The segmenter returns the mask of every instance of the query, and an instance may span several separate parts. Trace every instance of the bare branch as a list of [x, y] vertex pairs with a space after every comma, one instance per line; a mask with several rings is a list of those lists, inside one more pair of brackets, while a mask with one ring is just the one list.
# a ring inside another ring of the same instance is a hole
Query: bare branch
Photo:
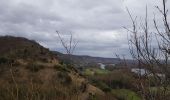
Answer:
[[60, 40], [62, 45], [66, 51], [67, 54], [69, 55], [73, 54], [78, 43], [78, 41], [76, 42], [73, 37], [73, 35], [74, 34], [70, 33], [69, 42], [68, 44], [67, 41], [63, 41], [65, 40], [61, 37], [61, 33], [57, 31], [56, 30], [57, 36], [58, 34], [59, 40]]

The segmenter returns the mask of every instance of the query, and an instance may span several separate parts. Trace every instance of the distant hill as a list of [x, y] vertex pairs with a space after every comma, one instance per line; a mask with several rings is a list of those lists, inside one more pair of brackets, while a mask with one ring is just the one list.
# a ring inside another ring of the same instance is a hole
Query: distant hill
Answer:
[[115, 64], [120, 63], [120, 59], [114, 58], [106, 58], [98, 57], [86, 56], [72, 55], [71, 59], [72, 58], [75, 62], [78, 61], [76, 62], [80, 62], [84, 63], [82, 62], [87, 63], [97, 63], [110, 64]]
[[[102, 63], [107, 65], [108, 64], [116, 64], [120, 65], [124, 63], [124, 61], [118, 58], [111, 58], [97, 57], [88, 56], [80, 55], [71, 55], [70, 58], [67, 54], [63, 54], [59, 52], [55, 51], [52, 52], [55, 54], [57, 54], [59, 59], [66, 61], [67, 60], [68, 62], [71, 58], [71, 61], [75, 64], [79, 66], [89, 66], [87, 65]], [[133, 62], [135, 61], [127, 59], [126, 62], [128, 65], [133, 65]]]

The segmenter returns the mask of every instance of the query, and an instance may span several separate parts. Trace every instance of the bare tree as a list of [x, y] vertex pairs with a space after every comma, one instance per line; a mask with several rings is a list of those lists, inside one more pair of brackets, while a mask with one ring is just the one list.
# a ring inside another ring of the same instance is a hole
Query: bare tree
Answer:
[[73, 54], [78, 43], [78, 41], [77, 41], [73, 38], [73, 34], [71, 33], [70, 32], [70, 36], [66, 42], [64, 39], [63, 37], [62, 39], [61, 33], [58, 31], [56, 31], [57, 34], [61, 43], [64, 48], [66, 52], [66, 56], [65, 60], [68, 60], [66, 61], [67, 63], [67, 67], [69, 67], [76, 72], [78, 72], [78, 70], [74, 67], [74, 63], [72, 59], [72, 54]]
[[75, 41], [75, 38], [74, 40], [73, 35], [74, 34], [70, 33], [69, 42], [65, 41], [64, 40], [61, 36], [61, 33], [58, 31], [56, 31], [58, 36], [60, 40], [62, 45], [66, 51], [66, 54], [70, 55], [73, 54], [78, 43], [79, 42]]
[[[144, 23], [138, 22], [137, 17], [134, 18], [128, 9], [127, 10], [128, 13], [132, 22], [132, 29], [125, 28], [131, 33], [130, 35], [129, 42], [129, 46], [130, 52], [133, 58], [138, 61], [138, 66], [140, 69], [143, 68], [148, 70], [153, 77], [153, 79], [152, 80], [148, 74], [146, 77], [146, 81], [143, 81], [141, 74], [139, 76], [139, 82], [138, 86], [137, 86], [140, 91], [142, 95], [144, 100], [168, 100], [168, 88], [170, 80], [170, 71], [169, 67], [170, 67], [168, 62], [169, 60], [170, 48], [170, 29], [169, 24], [167, 19], [168, 11], [166, 7], [166, 0], [162, 0], [163, 5], [162, 9], [157, 6], [156, 8], [157, 8], [162, 16], [163, 20], [162, 19], [164, 31], [161, 29], [158, 24], [158, 20], [154, 19], [153, 21], [156, 31], [151, 31], [149, 27], [149, 25], [147, 7], [146, 8], [146, 14], [145, 18]], [[164, 74], [162, 75], [166, 75], [164, 77], [157, 74], [158, 72]], [[156, 89], [157, 90], [153, 92], [152, 84]], [[150, 83], [154, 80], [153, 84]], [[157, 43], [155, 47], [154, 44]]]

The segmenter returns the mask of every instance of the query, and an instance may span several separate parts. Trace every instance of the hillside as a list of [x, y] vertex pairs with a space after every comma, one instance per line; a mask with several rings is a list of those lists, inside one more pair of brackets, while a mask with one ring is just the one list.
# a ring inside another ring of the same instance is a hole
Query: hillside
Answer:
[[64, 63], [60, 63], [60, 60], [58, 59], [58, 55], [54, 55], [52, 52], [45, 48], [40, 45], [34, 41], [28, 40], [29, 39], [19, 37], [3, 36], [4, 37], [0, 37], [0, 100], [85, 100], [95, 97], [93, 96], [103, 97], [105, 96], [104, 92], [97, 88], [89, 84], [87, 80], [82, 76], [78, 73], [74, 66], [68, 66], [68, 65]]

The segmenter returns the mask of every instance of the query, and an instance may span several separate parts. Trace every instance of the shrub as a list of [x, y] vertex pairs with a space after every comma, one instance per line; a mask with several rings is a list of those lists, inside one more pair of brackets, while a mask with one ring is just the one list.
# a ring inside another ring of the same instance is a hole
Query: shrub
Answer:
[[40, 60], [43, 62], [48, 63], [49, 62], [47, 58], [42, 58], [41, 56]]
[[58, 65], [54, 65], [54, 69], [58, 70], [59, 71], [69, 72], [71, 71], [67, 68], [66, 64], [61, 64], [63, 65], [59, 64]]
[[33, 72], [37, 72], [45, 67], [42, 65], [40, 65], [35, 63], [31, 63], [29, 64], [28, 64], [26, 68]]
[[96, 97], [96, 95], [91, 93], [89, 93], [89, 95], [88, 100], [97, 100]]
[[80, 88], [81, 92], [84, 93], [87, 89], [87, 82], [82, 82]]
[[4, 64], [9, 62], [9, 60], [8, 59], [4, 57], [0, 57], [0, 64]]
[[118, 100], [120, 99], [116, 99], [114, 95], [111, 93], [105, 93], [105, 95], [97, 94], [95, 94], [95, 98], [97, 98], [94, 100]]
[[72, 81], [71, 77], [67, 74], [69, 73], [63, 72], [59, 72], [58, 74], [58, 78], [59, 78], [61, 83], [67, 85], [71, 83]]
[[104, 91], [105, 92], [110, 92], [111, 90], [111, 89], [108, 85], [101, 81], [93, 80], [93, 84], [97, 87]]
[[142, 100], [140, 96], [135, 92], [131, 90], [127, 89], [114, 89], [113, 88], [112, 93], [118, 100]]

